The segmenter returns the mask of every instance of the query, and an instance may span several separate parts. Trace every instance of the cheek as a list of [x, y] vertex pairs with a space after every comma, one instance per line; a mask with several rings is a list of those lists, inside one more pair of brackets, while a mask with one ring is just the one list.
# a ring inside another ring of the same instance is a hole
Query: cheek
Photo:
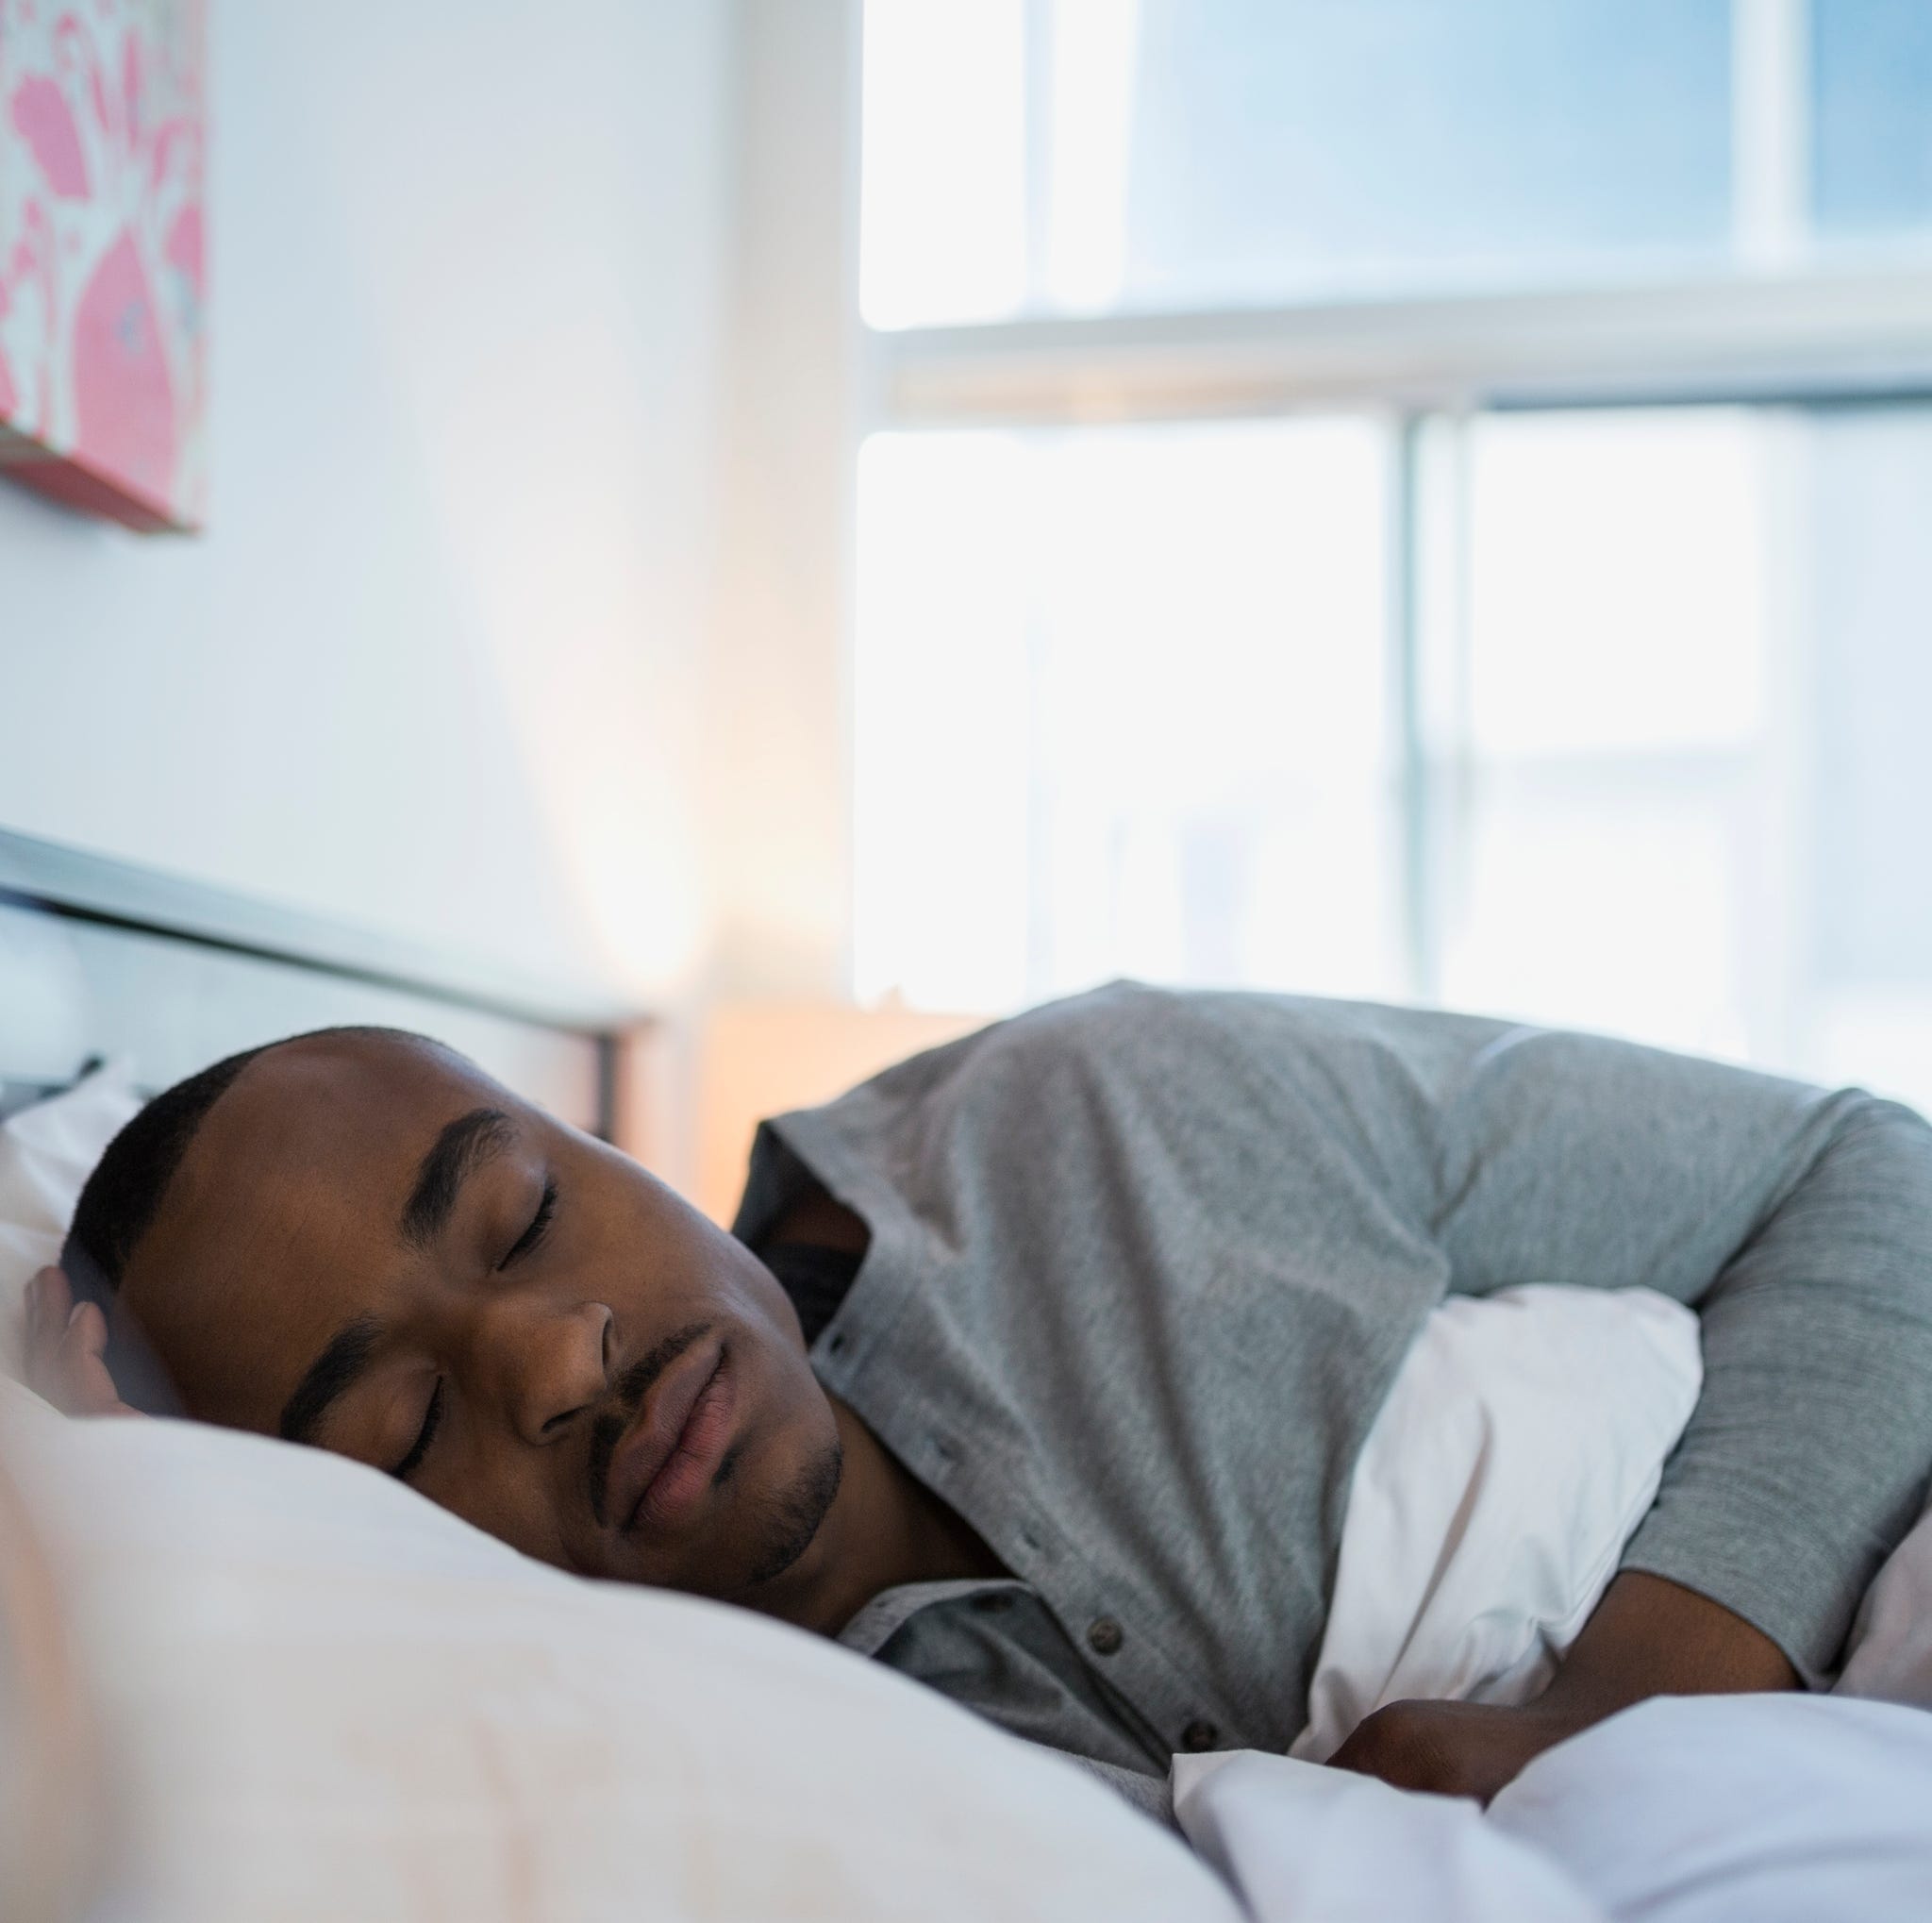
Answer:
[[827, 1398], [810, 1365], [797, 1314], [783, 1288], [763, 1265], [751, 1259], [733, 1273], [731, 1307], [736, 1346], [742, 1352], [749, 1414], [758, 1422], [761, 1441], [773, 1441], [784, 1430], [820, 1447], [836, 1430]]
[[795, 1313], [781, 1287], [760, 1267], [763, 1285], [754, 1279], [746, 1283], [746, 1311], [741, 1322], [739, 1342], [744, 1363], [741, 1475], [741, 1495], [767, 1497], [788, 1486], [838, 1441], [838, 1428], [829, 1398], [810, 1366]]
[[764, 1343], [793, 1354], [800, 1367], [807, 1368], [805, 1341], [796, 1312], [788, 1295], [769, 1269], [740, 1246], [733, 1244], [730, 1261], [728, 1290], [735, 1312], [747, 1326], [756, 1329]]
[[555, 1468], [539, 1451], [521, 1449], [502, 1455], [454, 1454], [433, 1479], [425, 1477], [417, 1485], [423, 1495], [465, 1521], [531, 1558], [568, 1569], [578, 1567], [566, 1543], [556, 1488], [546, 1472]]

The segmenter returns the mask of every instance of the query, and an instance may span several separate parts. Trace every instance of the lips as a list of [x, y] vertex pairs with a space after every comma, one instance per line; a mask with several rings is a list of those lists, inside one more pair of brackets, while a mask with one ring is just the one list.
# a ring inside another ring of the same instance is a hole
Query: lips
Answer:
[[621, 1531], [650, 1525], [664, 1526], [675, 1522], [707, 1486], [729, 1439], [732, 1387], [727, 1359], [722, 1341], [696, 1343], [663, 1372], [611, 1455], [608, 1481], [608, 1513]]

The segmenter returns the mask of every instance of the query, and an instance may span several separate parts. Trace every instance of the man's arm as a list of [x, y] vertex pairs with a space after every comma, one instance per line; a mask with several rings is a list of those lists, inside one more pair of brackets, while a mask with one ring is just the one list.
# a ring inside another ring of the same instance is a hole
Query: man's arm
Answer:
[[1587, 1038], [1541, 1035], [1492, 1050], [1441, 1111], [1445, 1208], [1438, 1232], [1457, 1288], [1477, 1294], [1521, 1280], [1656, 1288], [1701, 1311], [1705, 1388], [1652, 1512], [1628, 1547], [1624, 1563], [1720, 1603], [1773, 1641], [1808, 1683], [1828, 1676], [1864, 1588], [1920, 1510], [1932, 1460], [1932, 1129], [1909, 1111], [1853, 1091], [1831, 1095], [1744, 1071]]
[[1932, 1456], [1932, 1129], [1910, 1112], [1853, 1091], [1832, 1095], [1734, 1069], [1586, 1038], [1516, 1031], [1478, 1052], [1436, 1089], [1431, 1116], [1440, 1172], [1438, 1238], [1451, 1261], [1453, 1287], [1476, 1294], [1524, 1281], [1654, 1287], [1700, 1308], [1706, 1372], [1704, 1395], [1617, 1580], [1542, 1697], [1520, 1710], [1430, 1703], [1394, 1704], [1367, 1721], [1335, 1760], [1407, 1785], [1489, 1796], [1550, 1744], [1648, 1696], [1790, 1688], [1828, 1675], [1863, 1589], [1923, 1504]]
[[1399, 1787], [1490, 1799], [1541, 1751], [1640, 1700], [1655, 1696], [1774, 1692], [1798, 1687], [1799, 1674], [1776, 1644], [1733, 1612], [1673, 1582], [1634, 1570], [1617, 1577], [1544, 1693], [1521, 1709], [1423, 1700], [1393, 1703], [1367, 1717], [1331, 1759], [1332, 1765], [1378, 1777]]

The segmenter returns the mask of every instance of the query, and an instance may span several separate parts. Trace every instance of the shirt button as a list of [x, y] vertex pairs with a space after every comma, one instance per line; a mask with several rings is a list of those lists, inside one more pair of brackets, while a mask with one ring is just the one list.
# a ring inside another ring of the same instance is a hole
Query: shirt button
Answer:
[[1087, 1639], [1091, 1648], [1097, 1653], [1104, 1656], [1111, 1655], [1120, 1649], [1124, 1639], [1124, 1630], [1118, 1621], [1108, 1616], [1102, 1616], [1094, 1620], [1088, 1629]]
[[1216, 1725], [1205, 1719], [1197, 1719], [1189, 1723], [1183, 1731], [1181, 1740], [1183, 1748], [1190, 1752], [1202, 1752], [1212, 1748], [1218, 1740], [1219, 1732]]

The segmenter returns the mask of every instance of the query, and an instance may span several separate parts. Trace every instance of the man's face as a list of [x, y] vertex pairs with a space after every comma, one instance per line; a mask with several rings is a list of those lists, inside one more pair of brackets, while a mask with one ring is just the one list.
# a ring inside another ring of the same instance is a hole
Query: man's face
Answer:
[[528, 1107], [456, 1058], [403, 1039], [349, 1033], [283, 1045], [251, 1062], [206, 1117], [124, 1277], [120, 1295], [196, 1417], [312, 1442], [404, 1477], [426, 1496], [529, 1554], [573, 1570], [754, 1601], [807, 1547], [838, 1486], [838, 1432], [787, 1297], [761, 1262], [626, 1158]]

